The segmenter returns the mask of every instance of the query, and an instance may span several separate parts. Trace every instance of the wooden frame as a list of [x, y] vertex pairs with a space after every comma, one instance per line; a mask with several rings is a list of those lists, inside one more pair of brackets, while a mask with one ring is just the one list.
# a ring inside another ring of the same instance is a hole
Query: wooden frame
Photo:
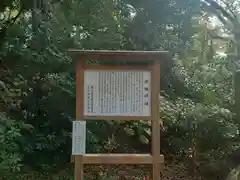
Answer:
[[[83, 156], [83, 164], [152, 164], [153, 160], [153, 156], [150, 154], [87, 154]], [[164, 162], [164, 156], [160, 154], [156, 161], [160, 164]], [[75, 162], [74, 158], [72, 158], [72, 162]]]
[[135, 66], [131, 65], [118, 66], [108, 65], [104, 66], [100, 65], [85, 65], [84, 68], [84, 70], [148, 70], [150, 71], [152, 67], [150, 66], [141, 66], [141, 65], [136, 67], [136, 64]]
[[[126, 65], [119, 66], [107, 65], [86, 65], [85, 63], [84, 68], [84, 70], [140, 70], [138, 71], [145, 70], [151, 72], [152, 70], [152, 66], [148, 65], [149, 66], [136, 66], [130, 65], [132, 66]], [[85, 116], [84, 114], [83, 119], [86, 120], [119, 120], [117, 121], [121, 120], [125, 121], [126, 120], [151, 120], [152, 118], [152, 116], [151, 115], [147, 116]]]
[[[153, 164], [153, 171], [152, 175], [154, 180], [160, 180], [160, 167], [164, 162], [164, 156], [160, 154], [160, 145], [159, 104], [160, 80], [160, 60], [163, 58], [168, 58], [169, 56], [168, 52], [164, 51], [163, 52], [155, 51], [89, 51], [73, 50], [69, 50], [70, 53], [74, 55], [78, 58], [76, 66], [76, 119], [79, 120], [152, 120], [152, 154], [87, 154], [83, 156], [73, 156], [72, 161], [75, 165], [75, 180], [83, 180], [83, 164]], [[130, 116], [126, 117], [122, 116], [121, 117], [101, 116], [84, 116], [84, 86], [84, 69], [110, 69], [117, 70], [115, 69], [126, 70], [147, 70], [151, 71], [151, 79], [152, 83], [151, 94], [151, 116], [138, 117]], [[84, 61], [92, 58], [99, 60], [103, 60], [110, 59], [114, 60], [143, 61], [148, 61], [150, 65], [146, 66], [137, 65], [125, 66], [115, 66], [87, 65]]]
[[104, 60], [108, 59], [112, 60], [125, 61], [125, 60], [138, 62], [141, 61], [145, 61], [143, 62], [150, 61], [160, 61], [171, 58], [170, 57], [170, 53], [167, 51], [121, 51], [101, 50], [83, 50], [73, 49], [69, 49], [68, 51], [71, 55], [76, 57], [79, 58], [79, 56], [82, 56], [88, 59], [96, 59], [101, 61]]

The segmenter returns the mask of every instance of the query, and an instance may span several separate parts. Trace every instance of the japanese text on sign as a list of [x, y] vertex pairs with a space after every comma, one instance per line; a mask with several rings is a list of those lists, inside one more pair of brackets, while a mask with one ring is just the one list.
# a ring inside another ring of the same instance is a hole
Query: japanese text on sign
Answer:
[[84, 115], [89, 116], [150, 116], [151, 112], [151, 75], [150, 71], [130, 70], [85, 70], [84, 75]]
[[72, 138], [72, 155], [84, 155], [86, 150], [86, 122], [84, 121], [73, 121], [73, 125]]

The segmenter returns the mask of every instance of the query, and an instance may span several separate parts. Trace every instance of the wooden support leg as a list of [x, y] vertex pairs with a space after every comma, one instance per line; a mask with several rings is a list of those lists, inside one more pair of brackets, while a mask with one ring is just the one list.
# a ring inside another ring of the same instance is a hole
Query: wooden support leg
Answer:
[[84, 178], [83, 167], [82, 156], [75, 156], [75, 163], [74, 161], [75, 166], [74, 169], [75, 173], [74, 171], [75, 177], [74, 179], [77, 180], [84, 180], [83, 176]]
[[153, 161], [152, 174], [153, 180], [160, 180], [160, 164], [158, 159], [160, 154], [160, 130], [158, 121], [155, 120], [155, 122], [153, 119], [152, 124], [152, 151]]
[[160, 75], [160, 64], [156, 61], [154, 61], [152, 71], [152, 82], [150, 82], [155, 84], [154, 88], [152, 88], [152, 112], [151, 111], [152, 115], [152, 149], [153, 163], [152, 174], [153, 180], [160, 180], [160, 164], [158, 160], [158, 158], [160, 154], [160, 133], [159, 114], [159, 101], [160, 87], [160, 83], [159, 79]]
[[[84, 76], [84, 62], [85, 61], [82, 60], [78, 61], [76, 69], [76, 106], [76, 120], [83, 120], [83, 114], [84, 100], [83, 102], [84, 96], [83, 88]], [[84, 175], [83, 170], [83, 157], [81, 156], [75, 156], [75, 163], [74, 161], [75, 167], [75, 174], [75, 180], [83, 180]], [[82, 56], [81, 58], [83, 58]]]

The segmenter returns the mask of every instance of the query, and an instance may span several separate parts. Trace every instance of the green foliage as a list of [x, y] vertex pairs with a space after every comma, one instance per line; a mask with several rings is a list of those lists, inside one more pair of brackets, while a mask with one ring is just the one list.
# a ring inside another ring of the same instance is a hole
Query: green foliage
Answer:
[[17, 122], [16, 120], [13, 120], [6, 116], [6, 114], [2, 113], [0, 115], [0, 173], [2, 174], [6, 174], [19, 171], [21, 167], [22, 155], [20, 150], [21, 148], [21, 140], [22, 136], [20, 132], [21, 129], [25, 127], [26, 129], [26, 125], [21, 122]]
[[[161, 148], [165, 155], [173, 154], [189, 159], [197, 148], [198, 154], [198, 163], [202, 172], [204, 168], [210, 170], [219, 165], [224, 159], [235, 147], [239, 126], [234, 119], [233, 102], [233, 89], [232, 78], [235, 71], [239, 67], [227, 57], [218, 57], [213, 49], [211, 32], [206, 26], [201, 26], [194, 18], [200, 17], [200, 2], [193, 0], [159, 0], [143, 0], [135, 1], [125, 0], [119, 1], [103, 0], [38, 1], [31, 3], [20, 1], [2, 1], [8, 3], [0, 4], [0, 13], [13, 13], [15, 16], [9, 16], [10, 20], [4, 19], [4, 23], [0, 23], [0, 33], [7, 23], [0, 48], [0, 58], [1, 62], [0, 71], [0, 99], [1, 120], [0, 131], [0, 174], [12, 172], [29, 167], [29, 171], [33, 170], [49, 172], [63, 168], [69, 161], [71, 150], [71, 123], [75, 118], [75, 77], [74, 63], [65, 51], [69, 48], [92, 49], [156, 50], [168, 50], [174, 53], [174, 60], [167, 62], [163, 61], [161, 72], [161, 80], [160, 115], [163, 122]], [[151, 123], [146, 121], [114, 122], [91, 121], [87, 125], [87, 152], [136, 151], [144, 151], [149, 148], [151, 141]], [[13, 19], [18, 12], [17, 20]]]

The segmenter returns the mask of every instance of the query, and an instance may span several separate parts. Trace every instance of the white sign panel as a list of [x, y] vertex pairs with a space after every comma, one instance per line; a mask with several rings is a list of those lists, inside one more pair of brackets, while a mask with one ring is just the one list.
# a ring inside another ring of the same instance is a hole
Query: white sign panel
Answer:
[[86, 152], [86, 121], [73, 121], [73, 125], [72, 138], [72, 155], [84, 155]]
[[89, 116], [150, 116], [151, 112], [151, 75], [150, 71], [132, 70], [85, 70], [84, 75], [84, 115]]

